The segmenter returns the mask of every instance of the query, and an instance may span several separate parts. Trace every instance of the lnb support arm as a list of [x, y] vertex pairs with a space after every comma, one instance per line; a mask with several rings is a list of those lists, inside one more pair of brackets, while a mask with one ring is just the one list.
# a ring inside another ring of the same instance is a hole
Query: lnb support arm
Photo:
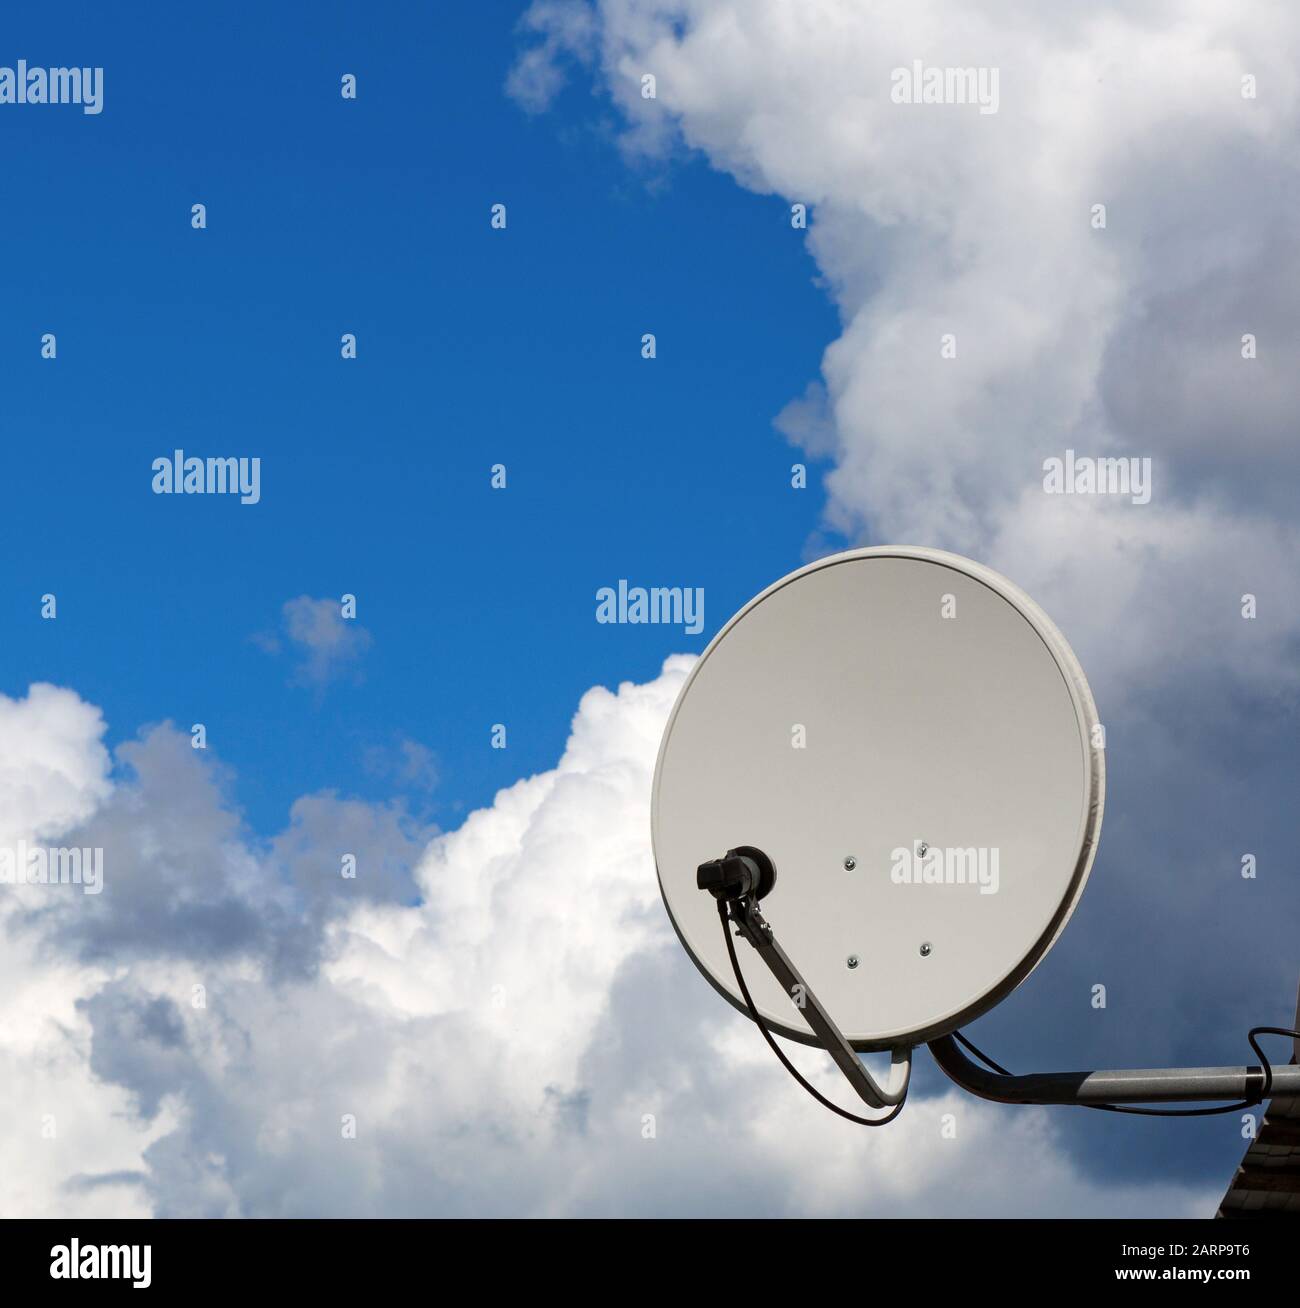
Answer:
[[882, 1089], [861, 1061], [794, 964], [776, 940], [771, 927], [763, 917], [754, 898], [747, 896], [729, 901], [729, 916], [741, 935], [752, 945], [784, 991], [790, 998], [860, 1098], [870, 1107], [881, 1108], [898, 1105], [906, 1095], [910, 1076], [911, 1050], [903, 1047], [893, 1049], [889, 1081]]

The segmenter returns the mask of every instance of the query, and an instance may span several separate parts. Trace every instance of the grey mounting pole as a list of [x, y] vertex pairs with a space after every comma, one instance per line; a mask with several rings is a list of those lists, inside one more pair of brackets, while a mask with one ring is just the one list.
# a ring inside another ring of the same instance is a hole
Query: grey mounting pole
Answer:
[[882, 1108], [899, 1104], [905, 1096], [910, 1078], [911, 1050], [905, 1047], [892, 1049], [890, 1076], [887, 1086], [882, 1089], [867, 1070], [795, 966], [775, 939], [771, 928], [752, 899], [747, 897], [732, 902], [730, 919], [754, 948], [815, 1033], [861, 1099], [871, 1107]]
[[[1005, 1075], [991, 1071], [969, 1060], [950, 1034], [929, 1042], [928, 1046], [940, 1068], [960, 1087], [980, 1097], [1004, 1103], [1027, 1104], [1106, 1104], [1151, 1103], [1209, 1100], [1257, 1099], [1264, 1091], [1265, 1078], [1260, 1066], [1151, 1069]], [[1271, 1095], [1300, 1095], [1300, 1065], [1273, 1066]]]

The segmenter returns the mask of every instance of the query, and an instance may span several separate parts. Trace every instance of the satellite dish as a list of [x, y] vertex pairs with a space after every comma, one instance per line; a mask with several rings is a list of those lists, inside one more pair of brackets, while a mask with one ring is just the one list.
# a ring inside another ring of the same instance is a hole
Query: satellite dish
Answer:
[[[1000, 574], [958, 555], [925, 548], [880, 547], [824, 558], [779, 580], [736, 613], [709, 645], [680, 692], [662, 741], [653, 785], [652, 836], [662, 896], [678, 935], [697, 967], [728, 1000], [745, 1009], [712, 898], [700, 890], [701, 862], [742, 846], [763, 851], [777, 870], [762, 907], [784, 948], [855, 1051], [907, 1047], [952, 1032], [1003, 999], [1044, 957], [1079, 901], [1096, 848], [1102, 817], [1105, 764], [1094, 740], [1098, 717], [1083, 671], [1060, 632], [1030, 598]], [[775, 975], [750, 967], [749, 988], [761, 1019], [782, 1036], [821, 1045]]]
[[[1300, 1065], [1273, 1068], [1257, 1036], [1300, 1036], [1296, 1030], [1257, 1026], [1246, 1034], [1258, 1065], [1012, 1074], [984, 1055], [957, 1029], [998, 1003], [1040, 963], [1075, 909], [1093, 862], [1103, 814], [1104, 764], [1097, 713], [1083, 671], [1060, 632], [1030, 598], [1000, 574], [960, 556], [926, 548], [880, 547], [834, 555], [786, 576], [749, 602], [714, 638], [686, 680], [664, 731], [653, 783], [652, 836], [662, 898], [691, 959], [720, 993], [751, 1017], [789, 1072], [822, 1104], [854, 1122], [877, 1127], [893, 1119], [906, 1101], [913, 1047], [925, 1041], [941, 1069], [966, 1091], [1000, 1102], [1068, 1104], [1121, 1112], [1189, 1116], [1241, 1111], [1277, 1094], [1300, 1095]], [[893, 1110], [879, 1118], [856, 1117], [821, 1094], [786, 1058], [771, 1032], [826, 1049], [865, 1104]], [[856, 1053], [883, 1048], [893, 1053], [889, 1081], [879, 1085]], [[1195, 1109], [1141, 1108], [1131, 1104], [1239, 1098], [1242, 1102]], [[741, 969], [732, 929], [766, 965]]]

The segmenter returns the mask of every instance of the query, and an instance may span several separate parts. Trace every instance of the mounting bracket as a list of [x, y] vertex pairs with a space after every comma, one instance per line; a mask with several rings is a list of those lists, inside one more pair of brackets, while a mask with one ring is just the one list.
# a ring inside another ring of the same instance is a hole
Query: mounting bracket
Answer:
[[950, 1034], [929, 1042], [928, 1046], [940, 1068], [961, 1088], [984, 1099], [1017, 1104], [1103, 1104], [1154, 1103], [1202, 1100], [1258, 1100], [1264, 1095], [1300, 1095], [1300, 1065], [1273, 1066], [1271, 1088], [1266, 1089], [1264, 1071], [1260, 1066], [1181, 1068], [1064, 1072], [1006, 1075], [988, 1070], [969, 1059]]

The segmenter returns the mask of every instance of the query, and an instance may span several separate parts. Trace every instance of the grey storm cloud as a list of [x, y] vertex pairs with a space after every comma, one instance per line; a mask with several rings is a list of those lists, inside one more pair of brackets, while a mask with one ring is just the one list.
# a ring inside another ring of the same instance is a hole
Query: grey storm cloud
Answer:
[[78, 895], [74, 902], [30, 902], [14, 918], [15, 925], [39, 930], [84, 961], [105, 963], [170, 957], [202, 963], [242, 959], [270, 962], [276, 975], [309, 975], [318, 965], [329, 923], [361, 902], [412, 902], [418, 895], [411, 873], [434, 828], [410, 818], [401, 802], [370, 804], [324, 792], [299, 798], [292, 807], [288, 827], [267, 843], [247, 832], [230, 793], [235, 780], [229, 771], [192, 748], [190, 737], [166, 722], [119, 746], [117, 760], [122, 778], [109, 799], [87, 821], [66, 831], [68, 845], [103, 849], [104, 889], [99, 895]]

